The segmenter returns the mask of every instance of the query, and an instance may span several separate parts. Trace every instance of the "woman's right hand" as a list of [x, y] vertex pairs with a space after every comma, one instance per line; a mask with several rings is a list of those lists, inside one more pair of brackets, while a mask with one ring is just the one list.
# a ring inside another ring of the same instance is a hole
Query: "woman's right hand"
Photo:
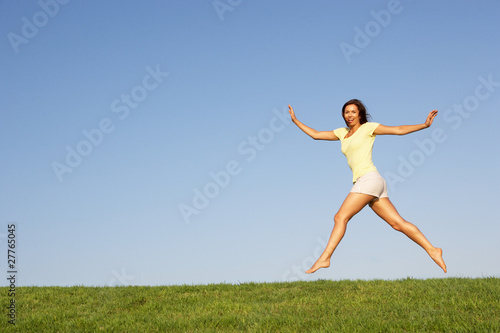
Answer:
[[293, 108], [289, 105], [288, 104], [289, 109], [289, 113], [293, 121], [293, 119], [296, 119], [295, 114]]
[[311, 137], [316, 140], [339, 140], [339, 138], [335, 135], [334, 131], [316, 131], [316, 130], [305, 125], [303, 123], [296, 119], [295, 114], [293, 108], [289, 105], [288, 104], [289, 109], [289, 113], [291, 117], [293, 122], [304, 132]]

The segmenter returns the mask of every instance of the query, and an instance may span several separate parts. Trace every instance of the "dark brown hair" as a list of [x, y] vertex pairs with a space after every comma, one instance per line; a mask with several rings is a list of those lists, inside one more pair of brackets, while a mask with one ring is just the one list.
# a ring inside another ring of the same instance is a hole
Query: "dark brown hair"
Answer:
[[[360, 123], [361, 125], [367, 122], [369, 118], [371, 118], [370, 114], [368, 114], [366, 108], [362, 102], [360, 100], [356, 99], [352, 99], [348, 101], [347, 101], [342, 108], [342, 115], [345, 121], [344, 115], [345, 109], [348, 105], [356, 105], [358, 109], [360, 118]], [[347, 121], [346, 124], [347, 126]]]

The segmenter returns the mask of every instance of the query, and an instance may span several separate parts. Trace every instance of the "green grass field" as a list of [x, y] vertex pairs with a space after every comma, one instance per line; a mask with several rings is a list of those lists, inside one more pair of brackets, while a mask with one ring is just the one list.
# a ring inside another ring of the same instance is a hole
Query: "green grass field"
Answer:
[[8, 305], [11, 298], [6, 287], [0, 288], [2, 315], [1, 331], [35, 332], [283, 332], [500, 332], [500, 278], [449, 278], [425, 280], [409, 279], [391, 281], [382, 280], [364, 281], [326, 281], [279, 283], [258, 283], [152, 287], [16, 287], [16, 326], [8, 323]]

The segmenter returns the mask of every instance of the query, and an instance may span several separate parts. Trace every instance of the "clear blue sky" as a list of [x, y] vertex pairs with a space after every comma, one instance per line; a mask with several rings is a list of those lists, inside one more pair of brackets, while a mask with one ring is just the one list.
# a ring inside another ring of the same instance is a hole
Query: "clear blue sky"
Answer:
[[[17, 2], [0, 0], [0, 115], [0, 246], [2, 271], [7, 272], [7, 225], [16, 222], [18, 285], [162, 285], [334, 279], [380, 279], [500, 276], [498, 193], [500, 188], [498, 134], [500, 95], [500, 3], [496, 1], [237, 1], [81, 1], [43, 0]], [[375, 121], [386, 125], [421, 124], [431, 109], [440, 110], [432, 128], [405, 136], [381, 136], [375, 140], [374, 163], [389, 182], [390, 197], [402, 216], [417, 225], [433, 244], [443, 248], [448, 270], [446, 276], [418, 246], [383, 222], [367, 207], [350, 221], [346, 236], [333, 256], [332, 266], [307, 277], [301, 272], [311, 265], [324, 246], [333, 225], [333, 216], [351, 188], [351, 172], [337, 142], [312, 141], [288, 120], [286, 104], [292, 104], [300, 121], [321, 131], [344, 126], [339, 109], [350, 98], [362, 99]]]

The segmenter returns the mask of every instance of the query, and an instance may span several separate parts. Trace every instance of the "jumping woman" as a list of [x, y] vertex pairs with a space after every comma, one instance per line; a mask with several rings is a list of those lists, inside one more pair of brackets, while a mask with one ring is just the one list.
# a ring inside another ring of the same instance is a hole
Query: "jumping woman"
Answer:
[[360, 100], [354, 99], [345, 103], [342, 109], [342, 115], [347, 126], [333, 131], [318, 131], [303, 124], [296, 117], [293, 109], [289, 104], [289, 112], [293, 122], [304, 132], [315, 140], [341, 140], [341, 150], [347, 158], [347, 162], [353, 173], [353, 186], [334, 218], [334, 226], [325, 249], [318, 259], [306, 273], [313, 273], [319, 269], [329, 267], [331, 256], [345, 234], [347, 222], [367, 205], [380, 217], [396, 230], [403, 233], [424, 249], [435, 262], [446, 274], [447, 270], [442, 255], [442, 250], [433, 246], [416, 226], [402, 218], [388, 197], [386, 182], [378, 172], [372, 161], [372, 149], [376, 135], [404, 135], [430, 127], [438, 112], [434, 110], [430, 112], [424, 124], [395, 126], [386, 126], [373, 122], [368, 122], [366, 109]]

